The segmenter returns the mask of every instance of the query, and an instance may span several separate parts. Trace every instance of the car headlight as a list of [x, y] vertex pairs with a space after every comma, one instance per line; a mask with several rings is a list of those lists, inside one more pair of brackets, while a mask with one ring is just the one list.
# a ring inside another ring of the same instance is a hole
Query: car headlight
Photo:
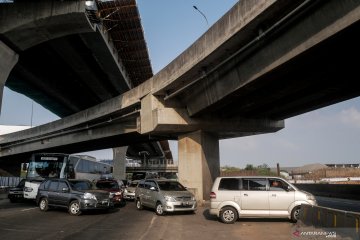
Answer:
[[33, 188], [29, 187], [25, 187], [24, 190], [26, 192], [32, 192], [33, 190]]
[[115, 195], [118, 196], [123, 194], [120, 192], [116, 192]]
[[314, 195], [307, 194], [306, 197], [307, 200], [316, 200], [314, 196]]
[[85, 199], [90, 199], [97, 200], [95, 195], [90, 193], [85, 193], [83, 197]]
[[195, 201], [195, 197], [193, 195], [191, 198], [192, 201]]
[[176, 201], [173, 197], [169, 196], [165, 196], [165, 200], [169, 202], [176, 202]]

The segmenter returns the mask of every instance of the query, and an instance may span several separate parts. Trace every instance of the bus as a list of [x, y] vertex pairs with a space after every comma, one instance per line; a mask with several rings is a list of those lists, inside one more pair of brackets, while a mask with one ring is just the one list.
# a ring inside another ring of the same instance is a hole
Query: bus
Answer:
[[[112, 166], [109, 164], [97, 162], [95, 158], [85, 155], [73, 155], [58, 153], [34, 153], [27, 164], [24, 192], [24, 199], [36, 199], [38, 188], [41, 182], [46, 179], [51, 178], [83, 179], [94, 180], [103, 177], [111, 177], [112, 173]], [[23, 163], [22, 168], [25, 166]]]

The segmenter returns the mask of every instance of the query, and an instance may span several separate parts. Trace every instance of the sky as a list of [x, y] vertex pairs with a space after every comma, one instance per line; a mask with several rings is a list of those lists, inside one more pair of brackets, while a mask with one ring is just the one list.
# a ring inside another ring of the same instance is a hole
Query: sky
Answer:
[[[285, 128], [275, 133], [240, 138], [220, 140], [220, 164], [244, 168], [247, 164], [260, 165], [265, 163], [274, 168], [278, 162], [282, 167], [295, 166], [316, 163], [360, 163], [360, 97], [347, 101], [285, 120]], [[164, 67], [183, 51], [187, 48], [235, 4], [238, 0], [184, 0], [180, 1], [158, 0], [137, 0], [154, 73], [156, 73]], [[30, 125], [37, 126], [58, 119], [56, 115], [51, 113], [30, 99], [5, 88], [0, 119], [0, 124], [15, 125]], [[86, 153], [100, 159], [112, 159], [112, 153], [111, 149]], [[170, 141], [170, 145], [175, 161], [177, 160], [177, 141]], [[206, 17], [193, 8], [194, 4]]]

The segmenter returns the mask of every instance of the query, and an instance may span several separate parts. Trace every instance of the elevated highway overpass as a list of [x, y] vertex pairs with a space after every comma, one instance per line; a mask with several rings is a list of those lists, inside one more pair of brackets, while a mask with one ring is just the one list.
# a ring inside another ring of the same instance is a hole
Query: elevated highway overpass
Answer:
[[[23, 1], [19, 0], [12, 4], [0, 4], [0, 11], [1, 24], [0, 29], [1, 74], [0, 79], [1, 92], [0, 103], [2, 99], [2, 90], [5, 86], [29, 97], [60, 117], [68, 116], [118, 96], [148, 79], [153, 75], [139, 14], [135, 0], [100, 2], [86, 5], [84, 1]], [[138, 153], [145, 150], [153, 157], [163, 157], [172, 158], [167, 143], [151, 142], [153, 143], [140, 143], [132, 145], [127, 149], [127, 155], [134, 158], [139, 157]], [[74, 149], [61, 149], [67, 153]]]
[[10, 159], [34, 149], [38, 150], [72, 148], [95, 149], [102, 145], [112, 146], [115, 140], [140, 142], [165, 139], [179, 139], [179, 178], [186, 185], [193, 189], [200, 200], [208, 198], [212, 180], [219, 175], [219, 139], [275, 132], [284, 127], [284, 119], [355, 97], [360, 95], [357, 66], [356, 58], [359, 52], [359, 37], [360, 1], [269, 1], [258, 1], [240, 1], [225, 15], [191, 46], [153, 77], [134, 88], [112, 99], [52, 123], [14, 134], [2, 136], [0, 159]]

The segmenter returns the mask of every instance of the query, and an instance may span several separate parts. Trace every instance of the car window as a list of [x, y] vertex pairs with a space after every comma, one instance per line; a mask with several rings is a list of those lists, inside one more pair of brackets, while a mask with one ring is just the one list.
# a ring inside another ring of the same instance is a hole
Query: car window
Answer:
[[23, 179], [19, 182], [18, 186], [19, 188], [23, 188], [25, 185], [25, 179]]
[[131, 182], [129, 186], [130, 187], [137, 187], [138, 183], [139, 182]]
[[150, 189], [151, 185], [152, 184], [148, 181], [145, 181], [144, 186], [145, 189]]
[[51, 191], [56, 191], [58, 186], [58, 181], [49, 181], [50, 183], [48, 190]]
[[167, 191], [186, 191], [186, 188], [179, 183], [180, 182], [172, 181], [159, 181], [158, 183], [160, 190]]
[[220, 181], [219, 186], [219, 190], [240, 190], [241, 188], [241, 183], [240, 178], [222, 178]]
[[139, 188], [145, 188], [145, 181], [140, 181], [138, 185]]
[[68, 185], [64, 182], [59, 182], [58, 189], [58, 191], [62, 191], [63, 188], [68, 188]]
[[265, 179], [258, 179], [252, 178], [250, 179], [243, 179], [243, 188], [244, 190], [259, 191], [264, 191], [266, 190], [266, 186], [267, 180]]
[[285, 191], [287, 190], [289, 185], [279, 179], [269, 179], [269, 190], [272, 191]]

